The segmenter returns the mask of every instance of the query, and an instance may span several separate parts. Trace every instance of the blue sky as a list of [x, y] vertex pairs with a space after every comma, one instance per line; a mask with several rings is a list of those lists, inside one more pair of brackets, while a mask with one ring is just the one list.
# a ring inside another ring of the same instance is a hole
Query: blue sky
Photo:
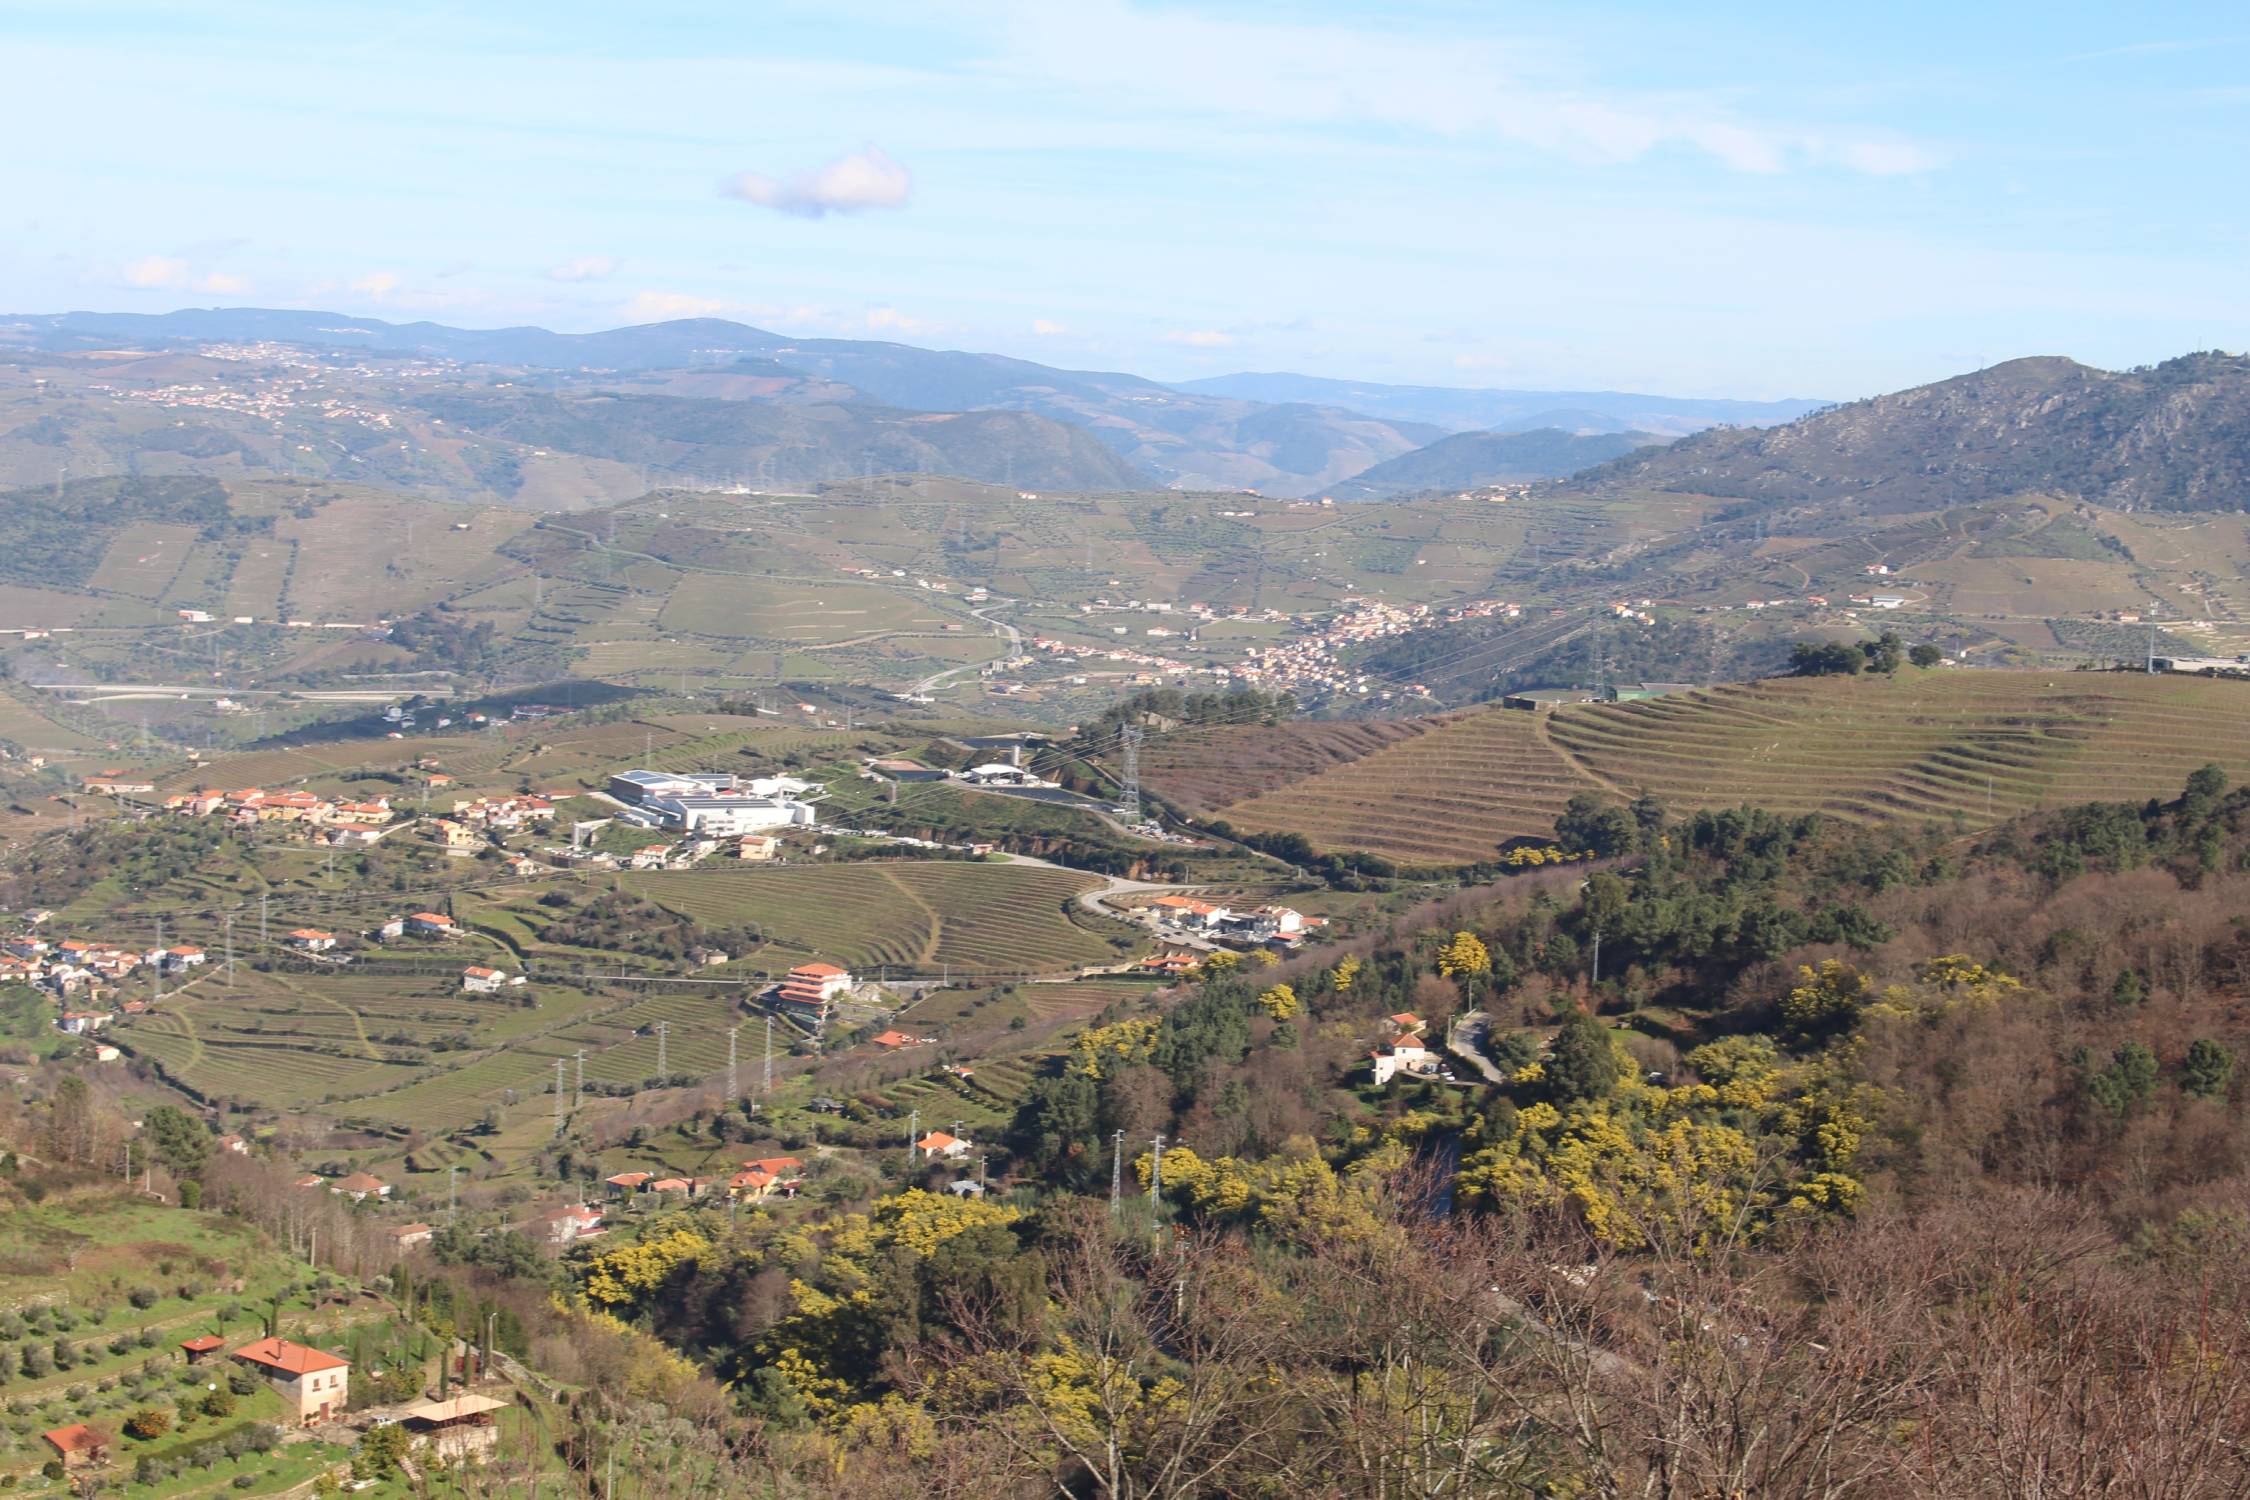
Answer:
[[1688, 395], [1853, 397], [2032, 352], [2115, 366], [2250, 342], [2250, 15], [2222, 4], [1563, 5], [1447, 2], [1148, 5], [1119, 0], [866, 0], [590, 3], [0, 3], [4, 50], [1, 309], [22, 312], [237, 304], [316, 307], [394, 318], [584, 329], [709, 312], [801, 335], [884, 337], [1175, 378], [1249, 368], [1452, 385], [1627, 388]]

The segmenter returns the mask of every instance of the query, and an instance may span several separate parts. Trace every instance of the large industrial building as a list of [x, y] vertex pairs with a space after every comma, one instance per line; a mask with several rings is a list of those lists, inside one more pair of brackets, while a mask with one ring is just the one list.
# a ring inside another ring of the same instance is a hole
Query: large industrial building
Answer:
[[630, 823], [716, 837], [728, 837], [793, 826], [811, 826], [817, 821], [814, 807], [798, 799], [812, 784], [790, 777], [743, 778], [726, 772], [679, 773], [636, 769], [614, 773], [607, 783], [608, 794], [626, 806], [620, 820]]

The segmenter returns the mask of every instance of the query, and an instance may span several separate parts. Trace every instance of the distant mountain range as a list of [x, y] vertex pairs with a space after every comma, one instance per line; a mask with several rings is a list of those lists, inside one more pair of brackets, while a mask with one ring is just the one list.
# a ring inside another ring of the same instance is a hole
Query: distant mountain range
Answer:
[[[601, 439], [592, 457], [631, 463], [624, 449], [639, 449], [663, 472], [684, 475], [755, 463], [769, 479], [797, 481], [859, 472], [906, 458], [972, 477], [1058, 488], [1245, 488], [1289, 498], [1318, 494], [1466, 427], [1557, 427], [1569, 432], [1682, 432], [1713, 422], [1782, 421], [1806, 403], [1699, 402], [1603, 393], [1482, 392], [1360, 385], [1290, 376], [1245, 376], [1173, 387], [1124, 373], [1065, 370], [999, 355], [925, 349], [888, 342], [791, 338], [723, 319], [689, 319], [574, 335], [530, 327], [476, 330], [291, 310], [201, 309], [154, 315], [80, 312], [0, 318], [0, 348], [70, 358], [129, 348], [170, 353], [262, 341], [373, 358], [434, 359], [499, 370], [540, 372], [537, 383], [562, 396], [612, 390], [701, 402], [820, 406], [832, 414], [820, 422], [714, 411], [699, 420], [675, 412], [666, 423], [695, 432], [756, 427], [775, 439], [668, 448]], [[1099, 454], [1034, 423], [965, 423], [948, 443], [900, 442], [915, 413], [1022, 412], [1091, 436]], [[501, 423], [480, 407], [481, 431], [553, 429], [554, 410]], [[1295, 383], [1266, 395], [1220, 388], [1229, 382]], [[232, 433], [212, 440], [231, 451], [256, 438]], [[1370, 407], [1353, 407], [1335, 398], [1346, 391], [1367, 395]], [[505, 477], [505, 462], [480, 460], [479, 469]]]
[[1477, 430], [1512, 432], [1551, 428], [1580, 434], [1630, 432], [1677, 436], [1718, 425], [1761, 427], [1789, 421], [1827, 404], [1810, 400], [1757, 401], [1663, 397], [1619, 392], [1555, 391], [1430, 387], [1337, 380], [1283, 373], [1243, 373], [1178, 383], [1175, 388], [1193, 393], [1269, 402], [1292, 402], [1339, 406], [1389, 420], [1424, 423], [1456, 431]]
[[1329, 491], [1335, 499], [1377, 500], [1438, 490], [1562, 478], [1648, 446], [1667, 444], [1671, 439], [1644, 432], [1578, 434], [1553, 427], [1521, 432], [1471, 432], [1450, 435], [1417, 450], [1372, 467]]
[[1709, 430], [1660, 450], [1632, 455], [1580, 475], [1573, 483], [1595, 489], [1654, 488], [1796, 507], [1841, 501], [1857, 512], [1901, 512], [2033, 494], [2074, 498], [2122, 510], [2204, 511], [2250, 509], [2250, 357], [2200, 352], [2129, 372], [2102, 371], [2058, 356], [2020, 359], [1934, 384], [1838, 406], [1771, 430]]

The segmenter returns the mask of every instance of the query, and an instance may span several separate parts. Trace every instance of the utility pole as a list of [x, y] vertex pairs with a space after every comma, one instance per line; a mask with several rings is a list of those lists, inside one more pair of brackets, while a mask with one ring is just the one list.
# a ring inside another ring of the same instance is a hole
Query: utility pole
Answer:
[[907, 1165], [910, 1171], [913, 1165], [914, 1159], [915, 1142], [918, 1135], [918, 1109], [910, 1111], [909, 1130], [907, 1134]]
[[230, 986], [234, 979], [234, 959], [232, 945], [232, 913], [224, 915], [225, 965]]
[[558, 1057], [555, 1061], [555, 1069], [553, 1113], [554, 1117], [553, 1134], [558, 1137], [562, 1134], [564, 1121], [564, 1094], [563, 1059]]
[[657, 1064], [656, 1071], [660, 1079], [669, 1076], [668, 1061], [668, 1022], [660, 1019], [656, 1024], [657, 1048]]
[[259, 941], [262, 949], [267, 942], [268, 926], [268, 910], [270, 902], [270, 896], [261, 894], [260, 903]]
[[1122, 797], [1129, 823], [1136, 824], [1142, 822], [1139, 777], [1139, 752], [1142, 741], [1142, 730], [1138, 724], [1128, 724], [1123, 731], [1123, 745], [1124, 767]]
[[739, 1024], [729, 1027], [728, 1038], [728, 1054], [726, 1080], [726, 1093], [730, 1104], [740, 1097], [738, 1084], [737, 1051]]
[[161, 1002], [163, 997], [162, 982], [165, 955], [166, 951], [163, 920], [159, 916], [155, 921], [157, 955], [153, 965], [153, 979], [154, 985], [153, 1002]]
[[447, 1219], [448, 1223], [454, 1222], [457, 1210], [457, 1184], [459, 1168], [457, 1163], [448, 1166], [448, 1202]]
[[584, 1101], [584, 1061], [585, 1053], [583, 1049], [578, 1049], [575, 1054], [576, 1070], [573, 1108], [582, 1108]]
[[1153, 1150], [1151, 1194], [1152, 1218], [1161, 1208], [1161, 1166], [1165, 1138], [1161, 1133], [1153, 1137]]
[[1122, 1154], [1124, 1131], [1120, 1129], [1114, 1132], [1111, 1181], [1110, 1186], [1110, 1204], [1113, 1214], [1121, 1206], [1122, 1190]]
[[1594, 986], [1598, 986], [1600, 978], [1600, 963], [1602, 932], [1597, 928], [1593, 934], [1591, 976], [1590, 983]]
[[770, 1014], [765, 1021], [765, 1040], [761, 1096], [770, 1095], [773, 1085], [773, 1051], [774, 1021]]

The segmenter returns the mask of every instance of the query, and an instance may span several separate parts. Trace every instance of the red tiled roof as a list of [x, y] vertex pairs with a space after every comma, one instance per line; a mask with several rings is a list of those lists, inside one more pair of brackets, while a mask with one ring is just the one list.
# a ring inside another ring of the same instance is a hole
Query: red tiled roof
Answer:
[[234, 1356], [295, 1378], [315, 1372], [348, 1368], [350, 1362], [331, 1354], [275, 1337], [268, 1337], [234, 1350]]
[[223, 1346], [224, 1340], [215, 1335], [204, 1335], [182, 1341], [180, 1347], [184, 1350], [195, 1353], [209, 1352]]
[[849, 971], [843, 968], [823, 962], [814, 962], [795, 967], [790, 972], [790, 977], [815, 980], [846, 976]]
[[102, 1434], [82, 1423], [77, 1423], [46, 1432], [42, 1436], [62, 1454], [69, 1455], [105, 1446], [109, 1440]]

